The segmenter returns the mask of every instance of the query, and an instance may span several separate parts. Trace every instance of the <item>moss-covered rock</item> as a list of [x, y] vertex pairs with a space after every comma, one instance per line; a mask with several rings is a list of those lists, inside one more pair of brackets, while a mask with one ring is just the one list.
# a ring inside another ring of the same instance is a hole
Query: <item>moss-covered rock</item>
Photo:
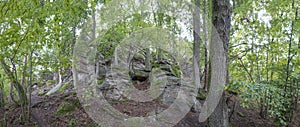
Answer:
[[171, 72], [171, 65], [167, 64], [161, 64], [159, 67], [160, 69], [168, 72]]
[[79, 99], [77, 98], [73, 100], [73, 104], [78, 108], [81, 108], [82, 107]]
[[67, 89], [69, 85], [70, 84], [64, 84], [60, 89], [59, 87], [58, 92], [64, 92], [66, 88]]
[[77, 121], [76, 119], [72, 119], [68, 121], [68, 126], [71, 127], [76, 127]]
[[177, 65], [173, 65], [175, 66], [171, 66], [171, 70], [172, 74], [176, 77], [181, 78], [182, 74], [182, 73], [179, 66]]
[[41, 87], [45, 85], [46, 83], [42, 81], [34, 83], [35, 84], [39, 87]]
[[197, 98], [201, 100], [205, 100], [207, 96], [207, 94], [203, 92], [199, 92], [198, 97]]
[[44, 90], [39, 90], [38, 92], [38, 96], [42, 96], [46, 94], [46, 91]]
[[104, 78], [98, 78], [98, 85], [100, 85], [104, 82]]
[[136, 70], [134, 70], [135, 76], [137, 76], [139, 78], [144, 78], [148, 77], [149, 73], [144, 71]]
[[46, 85], [46, 86], [50, 86], [55, 84], [57, 82], [53, 80], [47, 80]]
[[134, 54], [133, 59], [136, 60], [144, 60], [145, 58], [142, 52], [137, 52], [139, 53]]
[[121, 97], [119, 101], [121, 102], [125, 102], [129, 101], [129, 99], [122, 97], [122, 99]]
[[55, 115], [63, 115], [67, 113], [75, 110], [76, 108], [74, 104], [70, 102], [65, 102], [61, 103], [55, 112]]
[[148, 72], [141, 70], [133, 70], [132, 74], [131, 72], [130, 75], [133, 80], [136, 80], [143, 81], [147, 79], [149, 75], [149, 72]]

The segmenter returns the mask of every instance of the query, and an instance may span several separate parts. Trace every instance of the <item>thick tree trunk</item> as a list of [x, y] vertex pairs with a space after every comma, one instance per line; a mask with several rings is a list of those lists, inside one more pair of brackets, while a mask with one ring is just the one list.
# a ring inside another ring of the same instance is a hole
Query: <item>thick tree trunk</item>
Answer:
[[200, 86], [200, 71], [199, 67], [200, 63], [200, 7], [200, 0], [196, 0], [196, 4], [194, 12], [193, 21], [194, 29], [193, 34], [194, 38], [193, 53], [194, 53], [193, 56], [194, 57], [193, 59], [194, 73], [195, 83], [198, 89], [199, 88], [203, 88], [203, 86]]
[[208, 77], [209, 73], [208, 75], [209, 69], [209, 65], [208, 60], [209, 62], [208, 46], [208, 33], [206, 17], [207, 17], [207, 1], [205, 0], [203, 0], [203, 19], [202, 17], [203, 21], [203, 26], [204, 36], [205, 50], [204, 48], [205, 52], [205, 62], [204, 77], [204, 88], [206, 92], [208, 89], [207, 90], [208, 86], [208, 79], [209, 79]]
[[[230, 5], [229, 0], [213, 0], [213, 7], [212, 11], [213, 17], [212, 16], [213, 22], [213, 24], [219, 34], [220, 38], [223, 42], [224, 53], [225, 61], [221, 61], [226, 65], [224, 65], [226, 69], [225, 70], [224, 74], [225, 82], [223, 83], [229, 82], [228, 72], [227, 67], [227, 61], [228, 47], [230, 31]], [[208, 125], [211, 127], [228, 127], [229, 125], [228, 118], [228, 114], [225, 93], [223, 93], [222, 97], [214, 112], [211, 115], [208, 121]], [[219, 68], [214, 66], [214, 63], [212, 63], [212, 82], [210, 83], [213, 83], [214, 75], [214, 73], [219, 73], [213, 68]], [[223, 48], [221, 47], [212, 47], [213, 45], [212, 43], [211, 49], [214, 54], [214, 50], [218, 50], [218, 48]], [[220, 79], [217, 80], [221, 80], [224, 78], [220, 77], [219, 76]], [[214, 37], [213, 35], [212, 38]], [[221, 73], [223, 72], [218, 72]]]

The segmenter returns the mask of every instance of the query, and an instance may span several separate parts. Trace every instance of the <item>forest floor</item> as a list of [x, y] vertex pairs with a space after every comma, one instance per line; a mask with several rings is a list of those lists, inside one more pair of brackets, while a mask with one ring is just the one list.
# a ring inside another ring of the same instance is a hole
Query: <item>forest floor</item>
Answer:
[[[5, 110], [0, 110], [0, 127], [3, 121], [4, 113], [5, 112], [7, 120], [7, 127], [29, 127], [33, 126], [48, 127], [98, 127], [96, 123], [91, 119], [81, 106], [75, 92], [72, 88], [68, 88], [64, 93], [56, 93], [50, 96], [38, 96], [38, 91], [50, 88], [42, 88], [33, 92], [32, 98], [31, 111], [31, 122], [25, 124], [20, 122], [20, 118], [21, 110], [16, 106], [12, 104], [6, 106]], [[258, 111], [251, 109], [246, 109], [240, 106], [240, 98], [235, 95], [228, 94], [229, 97], [228, 104], [230, 110], [229, 114], [230, 120], [230, 125], [233, 127], [272, 127], [276, 124], [270, 119], [264, 119], [260, 117]], [[137, 103], [133, 101], [126, 101], [112, 104], [114, 108], [130, 116], [147, 116], [149, 112], [159, 106], [164, 109], [168, 107], [155, 101], [144, 103]], [[198, 113], [190, 111], [175, 127], [204, 127], [207, 125], [206, 122], [200, 123], [198, 121]], [[57, 112], [59, 106], [66, 102], [70, 102], [76, 107], [71, 110], [67, 111], [67, 113], [59, 114]], [[296, 121], [300, 122], [300, 113], [297, 113], [298, 118]], [[299, 126], [298, 124], [293, 126]]]

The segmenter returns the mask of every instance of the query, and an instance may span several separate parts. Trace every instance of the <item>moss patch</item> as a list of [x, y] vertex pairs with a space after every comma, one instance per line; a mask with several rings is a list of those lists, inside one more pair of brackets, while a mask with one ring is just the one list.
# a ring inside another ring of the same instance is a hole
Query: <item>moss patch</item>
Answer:
[[49, 80], [46, 82], [46, 86], [50, 86], [55, 84], [56, 82], [53, 80]]
[[207, 96], [207, 94], [203, 92], [199, 92], [198, 97], [197, 98], [201, 100], [205, 100]]
[[134, 71], [135, 75], [138, 77], [148, 77], [149, 75], [149, 73], [143, 71], [135, 70]]
[[64, 92], [65, 89], [68, 88], [68, 84], [64, 84], [61, 88], [59, 88], [58, 92]]
[[38, 96], [42, 96], [46, 94], [47, 93], [43, 90], [39, 90], [38, 95]]
[[104, 82], [104, 78], [99, 78], [98, 81], [98, 85], [100, 85]]
[[36, 82], [37, 86], [40, 87], [44, 86], [46, 83], [41, 81], [42, 82]]
[[65, 102], [61, 104], [60, 104], [56, 111], [55, 110], [55, 115], [63, 115], [67, 113], [75, 110], [76, 108], [74, 104], [69, 102]]
[[174, 76], [175, 76], [179, 78], [181, 78], [182, 74], [182, 73], [179, 66], [177, 65], [173, 66], [171, 66], [171, 70]]

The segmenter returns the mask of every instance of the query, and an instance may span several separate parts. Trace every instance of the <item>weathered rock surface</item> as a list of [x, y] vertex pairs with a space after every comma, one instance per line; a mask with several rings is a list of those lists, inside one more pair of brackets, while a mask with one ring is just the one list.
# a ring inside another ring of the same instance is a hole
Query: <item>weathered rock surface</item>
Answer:
[[[181, 80], [172, 73], [172, 69], [170, 63], [171, 62], [163, 61], [161, 62], [156, 64], [152, 69], [152, 71], [146, 70], [145, 65], [143, 59], [133, 59], [135, 60], [132, 64], [130, 69], [128, 73], [117, 72], [113, 72], [112, 69], [107, 69], [111, 67], [109, 66], [104, 64], [100, 64], [99, 71], [99, 80], [102, 80], [98, 87], [102, 92], [107, 99], [115, 100], [118, 101], [124, 99], [129, 99], [123, 96], [124, 92], [125, 93], [124, 89], [128, 89], [131, 84], [136, 82], [140, 82], [144, 81], [149, 83], [144, 85], [151, 85], [155, 84], [164, 83], [162, 82], [166, 80], [165, 85], [161, 85], [159, 89], [163, 92], [162, 93], [157, 100], [161, 102], [164, 104], [169, 105], [173, 103], [173, 102], [176, 98], [181, 85], [180, 82]], [[159, 68], [161, 72], [155, 75], [155, 79], [156, 78], [154, 82], [160, 82], [158, 83], [152, 83], [150, 84], [149, 77], [154, 74], [153, 71], [154, 67]]]

